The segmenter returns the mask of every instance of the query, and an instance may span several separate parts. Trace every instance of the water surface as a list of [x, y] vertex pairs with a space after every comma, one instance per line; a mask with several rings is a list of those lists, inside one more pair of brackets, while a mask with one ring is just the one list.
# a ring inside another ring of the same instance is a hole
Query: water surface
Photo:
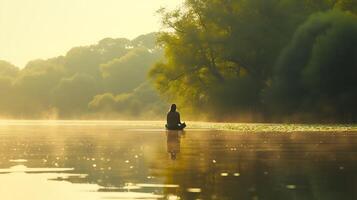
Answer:
[[83, 122], [8, 121], [0, 123], [0, 200], [50, 200], [139, 199], [255, 199], [357, 199], [357, 132], [342, 126], [334, 126], [324, 130], [318, 126], [305, 129], [298, 128], [262, 129], [258, 126], [285, 127], [285, 125], [246, 125], [252, 129], [235, 131], [216, 130], [195, 124], [194, 128], [181, 132], [168, 132], [160, 127], [161, 122], [150, 123], [146, 122]]

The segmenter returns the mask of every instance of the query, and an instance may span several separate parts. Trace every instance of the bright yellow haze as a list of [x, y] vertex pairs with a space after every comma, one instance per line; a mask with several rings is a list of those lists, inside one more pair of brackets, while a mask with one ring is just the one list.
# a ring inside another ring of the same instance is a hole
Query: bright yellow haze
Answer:
[[156, 10], [162, 7], [174, 8], [183, 1], [181, 0], [0, 0], [0, 60], [6, 60], [21, 67], [25, 65], [27, 61], [37, 58], [45, 58], [62, 55], [71, 47], [90, 44], [106, 37], [123, 37], [132, 38], [141, 34], [160, 30], [160, 16], [156, 14]]

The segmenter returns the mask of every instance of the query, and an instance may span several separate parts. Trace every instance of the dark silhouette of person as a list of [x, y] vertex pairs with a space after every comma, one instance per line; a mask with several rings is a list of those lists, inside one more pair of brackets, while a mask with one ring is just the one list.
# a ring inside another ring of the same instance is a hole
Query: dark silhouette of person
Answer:
[[170, 157], [172, 160], [176, 160], [176, 157], [179, 152], [180, 154], [180, 135], [179, 131], [168, 131], [167, 134], [167, 151], [170, 155]]
[[174, 104], [172, 104], [170, 110], [167, 114], [167, 121], [166, 128], [169, 130], [183, 130], [186, 126], [186, 124], [185, 123], [181, 123], [180, 119], [180, 115], [179, 112], [176, 111], [176, 105]]

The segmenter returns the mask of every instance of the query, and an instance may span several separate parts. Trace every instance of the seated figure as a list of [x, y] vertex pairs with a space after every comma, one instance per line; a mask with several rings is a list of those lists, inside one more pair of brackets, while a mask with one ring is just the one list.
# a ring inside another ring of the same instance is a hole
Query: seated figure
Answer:
[[183, 130], [186, 126], [186, 124], [185, 123], [181, 123], [180, 119], [180, 115], [176, 110], [176, 105], [174, 104], [172, 104], [170, 110], [167, 115], [167, 121], [166, 128], [169, 130]]

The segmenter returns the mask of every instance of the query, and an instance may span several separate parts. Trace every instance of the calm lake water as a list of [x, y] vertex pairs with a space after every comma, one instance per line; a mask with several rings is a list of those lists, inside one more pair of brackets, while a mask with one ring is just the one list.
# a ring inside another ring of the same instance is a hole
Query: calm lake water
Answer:
[[159, 121], [154, 125], [138, 122], [66, 122], [7, 121], [0, 123], [0, 200], [68, 200], [125, 199], [166, 199], [170, 200], [185, 199], [249, 200], [270, 199], [321, 199], [326, 200], [330, 199], [357, 200], [357, 132], [353, 131], [338, 131], [323, 130], [315, 131], [310, 127], [309, 131], [293, 130], [261, 131], [228, 131], [200, 128], [188, 129], [184, 132], [170, 132], [158, 127]]

